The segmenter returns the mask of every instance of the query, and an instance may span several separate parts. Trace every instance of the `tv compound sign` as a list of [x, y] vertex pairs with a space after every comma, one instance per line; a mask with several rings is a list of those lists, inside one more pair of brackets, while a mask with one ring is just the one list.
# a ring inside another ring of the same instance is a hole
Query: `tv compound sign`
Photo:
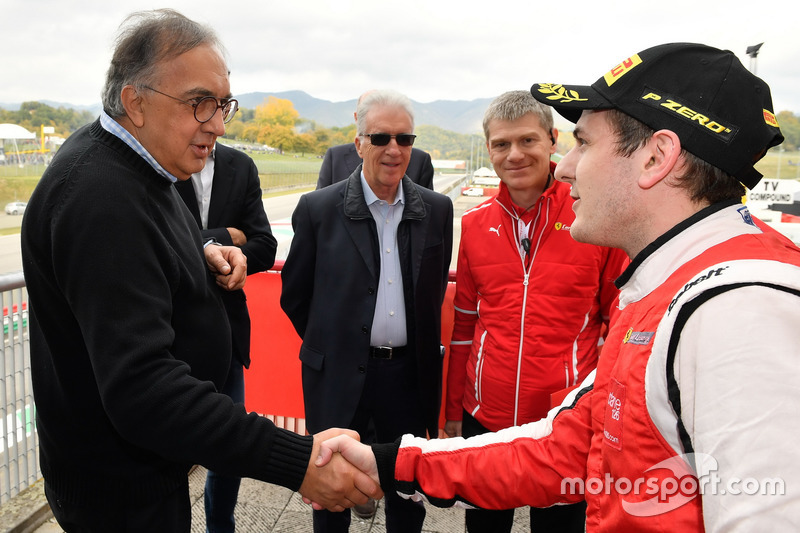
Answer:
[[800, 181], [788, 179], [763, 179], [752, 190], [748, 190], [747, 197], [747, 202], [757, 202], [767, 204], [791, 204], [796, 201], [800, 201]]

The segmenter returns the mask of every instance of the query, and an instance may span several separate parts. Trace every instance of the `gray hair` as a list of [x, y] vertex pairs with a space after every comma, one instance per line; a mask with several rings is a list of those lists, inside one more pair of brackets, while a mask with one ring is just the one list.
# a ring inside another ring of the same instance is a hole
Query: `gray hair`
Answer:
[[221, 55], [225, 58], [225, 50], [213, 29], [193, 21], [171, 9], [136, 12], [130, 15], [123, 21], [115, 46], [102, 94], [103, 109], [110, 117], [117, 118], [123, 116], [125, 112], [121, 99], [122, 89], [129, 84], [139, 88], [145, 85], [154, 85], [158, 66], [162, 61], [176, 57], [201, 45], [209, 45], [218, 49]]
[[357, 119], [357, 134], [362, 135], [368, 133], [366, 130], [367, 117], [371, 109], [376, 106], [401, 108], [407, 113], [411, 121], [412, 131], [407, 133], [413, 133], [414, 123], [414, 115], [412, 105], [410, 99], [404, 95], [394, 90], [370, 90], [362, 96], [358, 104], [356, 113]]
[[489, 141], [489, 123], [494, 120], [514, 121], [528, 114], [533, 114], [537, 116], [543, 129], [550, 133], [554, 126], [551, 108], [539, 102], [531, 95], [530, 91], [517, 90], [503, 93], [492, 101], [485, 112], [483, 120], [483, 127], [486, 140]]

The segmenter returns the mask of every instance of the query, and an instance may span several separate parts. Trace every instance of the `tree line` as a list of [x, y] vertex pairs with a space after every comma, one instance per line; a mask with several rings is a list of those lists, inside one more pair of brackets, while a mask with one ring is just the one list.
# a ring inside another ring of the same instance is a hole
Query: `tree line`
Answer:
[[[270, 96], [254, 110], [242, 109], [227, 126], [225, 137], [232, 140], [266, 145], [281, 152], [285, 151], [303, 154], [321, 155], [331, 146], [353, 142], [356, 132], [355, 124], [342, 127], [324, 127], [311, 120], [302, 118], [290, 100]], [[450, 159], [467, 160], [481, 149], [484, 153], [482, 158], [486, 159], [484, 143], [482, 136], [461, 134], [430, 125], [423, 125], [416, 128], [417, 139], [414, 146], [430, 153], [433, 159]]]
[[[271, 96], [254, 109], [242, 108], [226, 127], [225, 138], [234, 141], [268, 146], [281, 153], [296, 153], [306, 155], [321, 155], [331, 146], [352, 142], [356, 131], [355, 123], [344, 127], [324, 127], [311, 120], [301, 117], [290, 100]], [[17, 124], [37, 134], [42, 126], [53, 126], [57, 136], [65, 137], [96, 118], [92, 111], [80, 111], [65, 107], [56, 108], [36, 101], [22, 103], [19, 109], [13, 111], [0, 109], [0, 122]], [[488, 161], [483, 136], [456, 133], [431, 125], [421, 125], [416, 128], [417, 139], [415, 146], [430, 153], [433, 159], [481, 160]], [[796, 151], [800, 145], [800, 116], [788, 111], [781, 111], [776, 115], [785, 139], [782, 148], [787, 151]], [[568, 148], [569, 136], [563, 134], [559, 139], [559, 152], [565, 153]]]
[[[232, 121], [226, 125], [225, 139], [260, 146], [266, 145], [279, 152], [321, 156], [331, 146], [353, 142], [356, 131], [355, 124], [342, 127], [325, 127], [300, 116], [291, 101], [271, 96], [254, 109], [240, 108]], [[19, 143], [20, 150], [39, 148], [38, 134], [42, 125], [54, 127], [55, 136], [66, 138], [82, 126], [95, 120], [96, 115], [88, 110], [80, 111], [66, 107], [55, 107], [39, 102], [23, 102], [18, 110], [7, 110], [0, 108], [0, 123], [11, 123], [19, 125], [36, 134], [38, 139]], [[450, 159], [469, 160], [473, 149], [476, 155], [479, 150], [483, 150], [483, 160], [487, 159], [482, 137], [451, 132], [435, 126], [422, 125], [418, 127], [416, 132], [418, 136], [415, 146], [429, 152], [434, 159]]]
[[55, 108], [49, 105], [35, 101], [21, 103], [19, 110], [10, 111], [0, 108], [0, 123], [10, 123], [18, 125], [38, 135], [42, 125], [54, 127], [58, 136], [65, 137], [96, 118], [92, 112], [86, 110], [80, 111], [65, 107]]

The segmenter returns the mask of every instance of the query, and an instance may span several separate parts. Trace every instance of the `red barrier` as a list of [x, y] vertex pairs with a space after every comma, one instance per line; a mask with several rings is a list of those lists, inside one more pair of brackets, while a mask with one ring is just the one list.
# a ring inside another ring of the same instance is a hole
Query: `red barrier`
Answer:
[[[245, 288], [252, 323], [251, 346], [251, 367], [245, 371], [246, 394], [245, 401], [248, 410], [260, 413], [300, 419], [304, 418], [304, 413], [301, 378], [301, 364], [298, 357], [301, 342], [292, 325], [280, 307], [279, 301], [281, 289], [280, 270], [284, 263], [280, 260], [271, 271], [248, 276]], [[453, 299], [455, 291], [455, 272], [451, 270], [449, 283], [442, 311], [442, 344], [447, 348], [444, 363], [445, 383], [449, 353], [449, 344], [453, 326]], [[444, 409], [441, 410], [440, 427], [444, 426]]]
[[280, 307], [279, 301], [281, 289], [280, 273], [271, 271], [248, 276], [245, 286], [252, 327], [251, 340], [251, 366], [245, 372], [245, 404], [249, 410], [265, 414], [275, 414], [288, 417], [304, 418], [300, 375], [301, 365], [298, 356], [301, 342], [289, 320]]

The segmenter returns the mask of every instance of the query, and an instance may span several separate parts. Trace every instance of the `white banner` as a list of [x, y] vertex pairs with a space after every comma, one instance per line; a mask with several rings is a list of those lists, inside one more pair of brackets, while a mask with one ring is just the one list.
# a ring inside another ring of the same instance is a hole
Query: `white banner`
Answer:
[[800, 182], [796, 180], [784, 179], [762, 179], [753, 190], [748, 190], [747, 197], [747, 202], [758, 202], [768, 204], [791, 204], [800, 199]]

